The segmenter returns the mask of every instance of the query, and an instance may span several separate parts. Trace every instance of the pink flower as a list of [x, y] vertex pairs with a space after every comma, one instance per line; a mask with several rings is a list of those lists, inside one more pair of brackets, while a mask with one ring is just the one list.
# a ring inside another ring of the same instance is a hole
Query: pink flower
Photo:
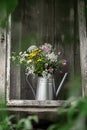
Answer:
[[68, 65], [67, 64], [67, 60], [64, 60], [62, 64], [64, 66]]
[[50, 50], [51, 49], [47, 48], [44, 50], [48, 53]]
[[52, 47], [50, 44], [46, 43], [45, 44], [40, 46], [39, 48], [43, 51], [45, 51], [47, 53], [51, 51]]
[[62, 55], [61, 54], [60, 50], [58, 53], [58, 56]]

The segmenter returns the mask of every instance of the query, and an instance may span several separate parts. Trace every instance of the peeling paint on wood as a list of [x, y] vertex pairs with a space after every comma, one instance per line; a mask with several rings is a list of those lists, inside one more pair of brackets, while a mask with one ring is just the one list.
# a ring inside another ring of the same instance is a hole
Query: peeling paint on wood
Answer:
[[[5, 70], [6, 64], [6, 30], [1, 28], [0, 29], [0, 96], [1, 98], [5, 98], [5, 81], [6, 71], [5, 73], [6, 68]], [[4, 36], [4, 40], [3, 37], [2, 36]]]
[[35, 107], [33, 106], [42, 107], [55, 107], [64, 105], [65, 102], [66, 104], [66, 101], [60, 100], [61, 101], [47, 100], [43, 101], [31, 100], [7, 100], [7, 105], [10, 106], [30, 106]]

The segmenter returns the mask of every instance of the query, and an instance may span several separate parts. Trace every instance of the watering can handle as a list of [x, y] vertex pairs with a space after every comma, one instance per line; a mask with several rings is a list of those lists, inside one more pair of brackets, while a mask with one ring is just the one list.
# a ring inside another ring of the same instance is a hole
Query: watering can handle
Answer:
[[29, 83], [28, 76], [30, 75], [27, 75], [26, 78], [26, 80], [28, 84], [29, 85], [34, 97], [35, 99], [35, 92], [30, 82]]

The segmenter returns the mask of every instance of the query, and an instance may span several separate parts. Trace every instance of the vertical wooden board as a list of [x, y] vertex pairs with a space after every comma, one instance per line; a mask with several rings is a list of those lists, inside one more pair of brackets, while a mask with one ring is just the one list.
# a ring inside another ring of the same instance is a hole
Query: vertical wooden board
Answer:
[[[22, 34], [21, 49], [22, 50], [24, 51], [27, 50], [27, 49], [30, 45], [37, 44], [38, 40], [39, 30], [38, 32], [39, 23], [38, 14], [39, 16], [40, 9], [37, 8], [37, 6], [38, 0], [32, 1], [33, 0], [29, 0], [27, 4], [25, 0], [24, 3], [22, 6], [22, 25], [23, 23]], [[32, 92], [28, 82], [31, 82], [32, 87], [36, 87], [36, 86], [32, 84], [32, 79], [33, 78], [29, 76], [28, 80], [29, 80], [27, 83], [26, 79], [25, 70], [25, 68], [22, 68], [21, 71], [21, 99], [30, 99], [28, 100], [34, 99], [33, 96]]]
[[75, 73], [79, 73], [79, 75], [81, 71], [80, 62], [80, 49], [79, 36], [78, 22], [78, 15], [77, 2], [74, 3], [75, 5], [74, 4], [75, 8], [74, 6], [75, 10], [74, 16], [75, 18], [74, 25], [74, 67], [75, 65], [74, 69]]
[[33, 1], [35, 0], [29, 0], [27, 4], [25, 0], [24, 3], [22, 6], [22, 21], [21, 22], [23, 23], [23, 27], [22, 30], [23, 28], [22, 33], [22, 45], [21, 43], [22, 47], [22, 50], [26, 50], [29, 46], [33, 44], [37, 44], [38, 40], [38, 37], [37, 37], [39, 33], [38, 29], [39, 23], [39, 21], [38, 16], [40, 11], [41, 10], [37, 9], [37, 6], [38, 0]]
[[[17, 52], [26, 50], [30, 44], [34, 44], [34, 39], [35, 41], [36, 36], [35, 36], [37, 29], [36, 29], [38, 24], [36, 23], [38, 22], [36, 16], [35, 17], [36, 7], [36, 1], [32, 1], [30, 0], [26, 2], [29, 2], [27, 6], [24, 0], [22, 0], [19, 4], [15, 11], [14, 12], [12, 16], [12, 26], [11, 30], [12, 28], [11, 37], [11, 55], [13, 51], [14, 52]], [[25, 70], [25, 68], [20, 68], [20, 66], [14, 65], [11, 62], [11, 74], [10, 79], [11, 77], [10, 82], [11, 80], [10, 89], [10, 98], [13, 99], [21, 99], [19, 98], [24, 99], [22, 98], [27, 99], [28, 99], [32, 97], [31, 90], [30, 91], [29, 86], [26, 81]], [[34, 35], [35, 37], [33, 37], [33, 33]]]
[[[8, 34], [10, 38], [10, 40], [8, 44], [8, 45], [11, 44], [10, 47], [11, 45], [10, 52], [11, 50], [10, 54], [12, 54], [9, 56], [12, 56], [14, 51], [15, 52], [18, 54], [20, 50], [21, 52], [21, 48], [22, 32], [22, 12], [23, 0], [20, 1], [20, 0], [18, 2], [18, 4], [16, 8], [12, 14], [11, 21], [10, 19], [11, 24], [10, 22], [11, 26], [11, 30], [10, 31], [8, 27], [8, 29], [10, 33], [11, 34]], [[13, 99], [20, 99], [21, 95], [21, 80], [20, 76], [21, 74], [21, 70], [20, 65], [17, 65], [12, 62], [10, 62], [10, 98]]]
[[[66, 80], [68, 80], [65, 85], [64, 85], [62, 90], [60, 94], [60, 96], [62, 95], [61, 99], [62, 98], [64, 98], [64, 99], [68, 98], [70, 89], [70, 84], [71, 86], [70, 79], [73, 74], [74, 76], [74, 49], [73, 51], [74, 47], [74, 2], [71, 0], [67, 1], [67, 2], [63, 0], [61, 1], [62, 0], [57, 1], [57, 0], [55, 2], [55, 47], [57, 50], [61, 50], [65, 58], [66, 60], [67, 58], [68, 63], [67, 67], [65, 71], [69, 72], [68, 73], [68, 78], [70, 78]], [[64, 93], [65, 91], [65, 95]]]
[[[85, 45], [85, 50], [84, 48], [85, 52], [84, 51], [85, 55], [85, 60], [84, 58], [85, 62], [85, 66], [84, 64], [85, 70], [84, 74], [85, 76], [85, 80], [84, 78], [85, 84], [85, 85], [83, 89], [85, 90], [83, 90], [84, 96], [87, 96], [87, 38], [86, 36]], [[86, 35], [87, 35], [87, 34], [86, 33]]]
[[79, 33], [80, 47], [80, 54], [81, 68], [82, 83], [82, 90], [83, 96], [87, 96], [87, 44], [86, 29], [86, 25], [85, 12], [85, 8], [84, 1], [80, 0], [78, 0], [78, 17], [79, 29]]
[[[10, 73], [11, 71], [10, 80], [10, 94], [11, 98], [16, 99], [20, 99], [20, 86], [21, 82], [20, 75], [20, 66], [15, 64], [14, 65], [12, 61], [10, 65], [11, 66], [11, 70]], [[21, 49], [21, 32], [22, 26], [21, 22], [16, 22], [12, 24], [11, 29], [11, 43], [8, 44], [11, 44], [11, 57], [13, 55], [13, 51], [14, 52], [18, 53]]]
[[6, 81], [5, 83], [6, 79], [6, 67], [5, 69], [6, 65], [6, 30], [1, 28], [0, 29], [0, 100], [1, 98], [5, 99], [5, 87]]
[[[87, 32], [87, 1], [85, 0], [85, 12], [86, 24], [86, 34]], [[86, 35], [87, 37], [87, 34]]]
[[[70, 67], [68, 67], [72, 70], [69, 70], [69, 72], [74, 73], [74, 63], [73, 59], [74, 61], [73, 55], [74, 51], [73, 53], [74, 39], [74, 7], [73, 2], [72, 0], [67, 1], [67, 3], [65, 2], [63, 1], [65, 0], [59, 1], [56, 0], [55, 9], [55, 44], [57, 45], [55, 45], [57, 49], [61, 49], [65, 55], [65, 56], [67, 59], [70, 65]], [[69, 55], [70, 54], [72, 55]]]
[[78, 1], [74, 1], [74, 12], [75, 10], [74, 16], [75, 20], [74, 21], [74, 69], [75, 75], [74, 73], [75, 78], [74, 78], [77, 83], [78, 84], [74, 86], [76, 86], [74, 89], [77, 94], [77, 96], [82, 96], [82, 89], [81, 76], [81, 72], [80, 57], [80, 47], [79, 36], [78, 21]]
[[[45, 1], [47, 0], [37, 0], [33, 1], [29, 0], [29, 5], [25, 6], [27, 5], [25, 4], [23, 12], [23, 19], [24, 17], [23, 21], [22, 19], [23, 27], [22, 33], [23, 31], [22, 38], [22, 43], [23, 47], [24, 45], [26, 46], [26, 49], [31, 45], [35, 44], [38, 45], [45, 43], [43, 42], [48, 42], [52, 44], [53, 43], [54, 35], [53, 29], [54, 27], [54, 22], [53, 24], [54, 17], [53, 12], [54, 14], [53, 10], [54, 12], [53, 4], [53, 0], [49, 1], [51, 0]], [[21, 83], [22, 81], [21, 86], [21, 90], [22, 98], [27, 99], [31, 99], [33, 98], [32, 93], [32, 92], [29, 85], [27, 84], [25, 79], [27, 78], [24, 75], [26, 74], [22, 73], [21, 80], [22, 78]], [[36, 87], [36, 78], [34, 82], [31, 76], [32, 85], [35, 91]], [[27, 38], [29, 38], [26, 41], [25, 40]], [[24, 49], [25, 47], [23, 48], [21, 49]], [[25, 41], [25, 43], [23, 42]]]
[[42, 32], [43, 34], [43, 41], [51, 44], [54, 44], [54, 2], [56, 1], [50, 0], [44, 0], [43, 14], [43, 22], [42, 20], [43, 26]]
[[37, 40], [37, 45], [39, 45], [43, 43], [44, 41], [43, 31], [44, 29], [44, 20], [47, 18], [44, 18], [44, 10], [45, 4], [46, 6], [45, 0], [36, 0], [37, 2], [36, 1], [37, 5], [36, 3], [37, 15], [37, 33], [36, 31], [38, 42]]
[[10, 82], [11, 80], [10, 85], [10, 99], [20, 99], [20, 94], [21, 96], [20, 90], [21, 92], [20, 83], [21, 79], [20, 78], [20, 66], [17, 66], [12, 64], [11, 67], [11, 73]]

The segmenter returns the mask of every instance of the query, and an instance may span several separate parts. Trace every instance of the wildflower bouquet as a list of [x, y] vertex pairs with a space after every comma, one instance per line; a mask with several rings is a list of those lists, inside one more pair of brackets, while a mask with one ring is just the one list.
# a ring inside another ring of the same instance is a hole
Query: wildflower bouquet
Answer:
[[46, 43], [42, 45], [41, 45], [38, 47], [35, 45], [30, 46], [27, 50], [28, 51], [22, 52], [20, 52], [18, 56], [17, 54], [17, 57], [13, 56], [12, 59], [15, 60], [17, 59], [18, 60], [20, 64], [25, 64], [26, 66], [26, 72], [28, 75], [31, 74], [45, 77], [49, 76], [49, 75], [54, 73], [56, 70], [60, 70], [60, 72], [63, 67], [64, 66], [68, 63], [67, 62], [65, 59], [61, 59], [61, 52], [56, 53], [52, 47], [52, 45], [47, 43]]

